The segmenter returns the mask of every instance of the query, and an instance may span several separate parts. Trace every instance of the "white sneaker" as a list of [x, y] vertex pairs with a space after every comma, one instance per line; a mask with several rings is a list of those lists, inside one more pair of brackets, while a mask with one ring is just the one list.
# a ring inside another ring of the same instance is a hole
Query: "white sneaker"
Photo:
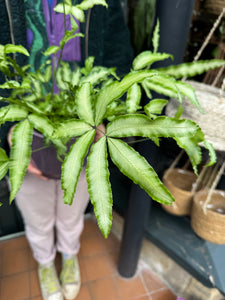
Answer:
[[62, 271], [60, 276], [60, 280], [61, 280], [63, 294], [66, 300], [74, 300], [78, 294], [80, 289], [81, 283], [80, 276], [80, 272], [78, 260], [76, 256], [75, 255], [67, 258], [66, 259], [64, 255], [63, 258], [63, 262]]
[[44, 300], [63, 300], [63, 296], [58, 278], [55, 268], [54, 264], [46, 265], [48, 266], [43, 265], [39, 265], [38, 269], [38, 273], [42, 294], [42, 296]]

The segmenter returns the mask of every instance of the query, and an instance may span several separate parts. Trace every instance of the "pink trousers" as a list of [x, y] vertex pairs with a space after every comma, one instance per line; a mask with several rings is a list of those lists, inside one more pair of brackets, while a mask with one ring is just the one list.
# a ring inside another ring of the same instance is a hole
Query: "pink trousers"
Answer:
[[80, 246], [79, 238], [83, 229], [84, 212], [89, 200], [89, 196], [87, 190], [87, 185], [86, 181], [85, 170], [83, 169], [81, 173], [79, 181], [77, 185], [76, 194], [71, 206], [64, 204], [62, 200], [63, 196], [60, 180], [50, 179], [46, 181], [39, 178], [29, 173], [26, 174], [21, 188], [16, 197], [16, 202], [23, 217], [25, 225], [25, 230], [27, 238], [32, 249], [34, 258], [41, 264], [47, 264], [54, 260], [57, 251], [71, 255], [78, 253]]

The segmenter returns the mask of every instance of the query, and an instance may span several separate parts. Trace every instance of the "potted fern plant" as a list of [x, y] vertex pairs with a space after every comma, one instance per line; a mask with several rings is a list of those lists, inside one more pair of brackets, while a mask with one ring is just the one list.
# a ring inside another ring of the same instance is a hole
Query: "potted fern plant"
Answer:
[[[12, 145], [9, 158], [4, 150], [0, 148], [0, 179], [9, 171], [9, 179], [11, 187], [10, 202], [14, 199], [21, 185], [32, 155], [31, 147], [34, 129], [44, 136], [46, 146], [54, 144], [58, 157], [62, 161], [61, 176], [61, 185], [64, 192], [64, 204], [71, 204], [85, 157], [87, 156], [86, 170], [89, 194], [100, 229], [106, 238], [109, 234], [112, 221], [112, 193], [109, 178], [108, 155], [119, 170], [142, 188], [155, 200], [161, 203], [170, 204], [174, 201], [173, 197], [162, 183], [153, 169], [144, 158], [127, 143], [123, 139], [127, 137], [142, 137], [152, 139], [159, 147], [161, 138], [173, 138], [188, 154], [195, 172], [201, 160], [201, 149], [199, 144], [203, 143], [209, 151], [211, 159], [209, 164], [213, 164], [216, 159], [212, 146], [205, 140], [204, 135], [199, 127], [195, 122], [184, 119], [179, 119], [179, 110], [175, 117], [161, 116], [162, 109], [167, 105], [168, 101], [160, 99], [152, 100], [151, 91], [155, 91], [164, 95], [177, 98], [181, 105], [183, 97], [187, 97], [198, 109], [202, 111], [192, 86], [175, 78], [186, 76], [193, 76], [210, 69], [222, 66], [225, 62], [220, 60], [203, 61], [155, 70], [151, 66], [154, 62], [170, 58], [169, 54], [157, 52], [159, 41], [159, 24], [157, 24], [153, 36], [153, 51], [146, 51], [140, 54], [134, 59], [131, 71], [122, 78], [118, 77], [114, 68], [107, 68], [99, 66], [94, 66], [94, 56], [86, 59], [84, 67], [71, 70], [67, 63], [60, 61], [57, 69], [52, 73], [50, 58], [36, 72], [32, 72], [29, 66], [20, 67], [10, 55], [14, 53], [21, 53], [28, 56], [27, 50], [22, 46], [9, 44], [0, 46], [0, 70], [5, 74], [6, 80], [0, 87], [4, 89], [11, 89], [10, 97], [0, 99], [6, 101], [9, 105], [0, 109], [0, 120], [1, 124], [7, 121], [17, 122], [12, 134]], [[68, 0], [62, 4], [58, 4], [54, 11], [71, 16], [72, 28], [66, 32], [59, 46], [50, 46], [43, 55], [50, 57], [62, 52], [65, 44], [71, 39], [81, 35], [76, 33], [77, 25], [73, 17], [84, 23], [84, 11], [96, 4], [107, 6], [105, 0], [85, 0], [77, 5], [72, 5], [72, 1]], [[45, 92], [45, 86], [53, 79], [56, 83], [60, 92], [56, 94], [52, 92]], [[105, 122], [107, 124], [105, 132], [101, 132], [103, 136], [94, 144], [95, 131], [102, 131], [100, 125]], [[143, 91], [151, 101], [143, 107], [140, 105]], [[76, 137], [68, 153], [66, 144]]]

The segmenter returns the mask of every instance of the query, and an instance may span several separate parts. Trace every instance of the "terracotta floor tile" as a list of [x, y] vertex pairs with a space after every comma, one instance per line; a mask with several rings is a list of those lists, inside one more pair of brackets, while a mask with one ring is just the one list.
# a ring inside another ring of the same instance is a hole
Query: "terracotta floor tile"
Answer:
[[113, 274], [117, 274], [118, 272], [118, 265], [119, 251], [117, 250], [114, 251], [116, 252], [108, 252], [107, 255], [109, 262], [110, 266], [111, 266]]
[[150, 293], [151, 299], [154, 300], [175, 300], [178, 298], [168, 289], [164, 289], [154, 293]]
[[119, 251], [118, 250], [120, 246], [120, 242], [119, 241], [113, 233], [110, 233], [107, 239], [104, 238], [102, 234], [101, 236], [101, 239], [104, 246], [107, 252], [115, 251]]
[[82, 285], [79, 293], [76, 299], [77, 300], [92, 300], [92, 298], [91, 298], [89, 290], [88, 285], [84, 284], [86, 285]]
[[40, 296], [32, 298], [32, 300], [42, 300], [44, 299]]
[[91, 295], [92, 295], [93, 300], [115, 300], [120, 299], [120, 296], [118, 290], [114, 281], [112, 277], [110, 278], [105, 279], [94, 281], [94, 282], [90, 284]]
[[15, 275], [9, 276], [1, 279], [1, 286], [0, 288], [1, 292], [0, 299], [3, 300], [20, 300], [29, 299], [30, 295], [29, 294], [29, 274], [27, 271], [26, 273], [22, 273]]
[[30, 289], [31, 297], [36, 297], [41, 295], [41, 291], [38, 277], [38, 273], [37, 271], [33, 271], [29, 273], [30, 281]]
[[141, 272], [141, 276], [148, 291], [151, 292], [164, 288], [166, 288], [165, 284], [154, 274], [152, 273], [147, 269], [143, 269]]
[[12, 250], [6, 252], [4, 251], [2, 259], [2, 276], [4, 276], [18, 273], [23, 272], [28, 270], [28, 250], [27, 248], [23, 249], [24, 248], [20, 249]]
[[123, 278], [118, 276], [117, 278], [116, 276], [116, 282], [122, 299], [125, 300], [130, 300], [138, 297], [143, 296], [147, 294], [147, 292], [144, 286], [140, 277], [141, 276], [137, 276], [133, 278], [129, 279], [123, 279]]
[[[150, 296], [146, 295], [144, 296], [143, 296], [135, 298], [135, 300], [151, 300]], [[168, 299], [163, 299], [166, 300]]]
[[81, 278], [81, 283], [83, 284], [87, 282], [87, 275], [85, 267], [85, 264], [83, 260], [81, 258], [79, 261], [80, 270]]
[[1, 244], [1, 248], [6, 251], [18, 249], [21, 249], [29, 247], [29, 245], [27, 239], [26, 240], [25, 236], [20, 236], [22, 237], [15, 238], [8, 240], [0, 242]]
[[30, 271], [32, 270], [36, 270], [38, 268], [38, 264], [34, 258], [33, 257], [32, 251], [29, 249], [28, 252], [28, 267]]
[[94, 234], [81, 240], [81, 244], [80, 255], [83, 257], [91, 256], [105, 252], [105, 248], [99, 235], [98, 234]]
[[99, 255], [97, 256], [89, 257], [85, 259], [84, 260], [85, 268], [87, 276], [88, 281], [91, 281], [106, 277], [110, 276], [112, 273], [112, 268], [106, 255]]
[[96, 220], [92, 219], [93, 218], [88, 218], [87, 220], [86, 218], [84, 225], [84, 229], [81, 236], [81, 240], [84, 237], [90, 236], [90, 235], [98, 233], [97, 234], [101, 233], [100, 232], [100, 231], [97, 224]]

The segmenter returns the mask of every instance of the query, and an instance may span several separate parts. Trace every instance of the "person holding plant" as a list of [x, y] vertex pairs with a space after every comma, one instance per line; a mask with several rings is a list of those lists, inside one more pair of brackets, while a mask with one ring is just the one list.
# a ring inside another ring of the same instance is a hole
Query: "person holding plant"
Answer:
[[[43, 299], [48, 300], [61, 300], [63, 296], [67, 299], [75, 299], [81, 286], [79, 267], [77, 256], [80, 246], [80, 237], [83, 227], [84, 213], [89, 200], [84, 167], [81, 173], [72, 206], [67, 205], [62, 202], [63, 195], [60, 180], [46, 177], [37, 167], [32, 159], [20, 190], [17, 195], [16, 202], [24, 219], [26, 235], [32, 249], [34, 257], [38, 263], [38, 272]], [[125, 23], [119, 0], [108, 1], [108, 9], [100, 5], [87, 10], [86, 23], [81, 24], [77, 21], [79, 26], [78, 32], [85, 33], [86, 38], [78, 37], [70, 40], [65, 46], [61, 55], [56, 54], [51, 56], [52, 60], [52, 66], [55, 70], [62, 60], [69, 62], [72, 68], [83, 65], [85, 59], [89, 56], [95, 56], [95, 64], [108, 67], [117, 67], [117, 74], [123, 74], [129, 71], [132, 59], [132, 51], [129, 39], [129, 33]], [[71, 28], [71, 21], [69, 17], [55, 12], [54, 8], [57, 4], [57, 0], [24, 0], [27, 29], [27, 43], [30, 54], [29, 61], [31, 68], [34, 72], [48, 59], [41, 54], [50, 46], [58, 45], [66, 32], [64, 27]], [[57, 277], [54, 264], [54, 259], [57, 251], [62, 253], [62, 271], [60, 277], [61, 285]], [[53, 81], [46, 89], [46, 94], [54, 88], [54, 94], [58, 92], [58, 86]], [[95, 142], [101, 137], [104, 126], [100, 126], [96, 133]], [[12, 126], [8, 139], [11, 144]], [[54, 234], [54, 226], [56, 230], [56, 244]]]

